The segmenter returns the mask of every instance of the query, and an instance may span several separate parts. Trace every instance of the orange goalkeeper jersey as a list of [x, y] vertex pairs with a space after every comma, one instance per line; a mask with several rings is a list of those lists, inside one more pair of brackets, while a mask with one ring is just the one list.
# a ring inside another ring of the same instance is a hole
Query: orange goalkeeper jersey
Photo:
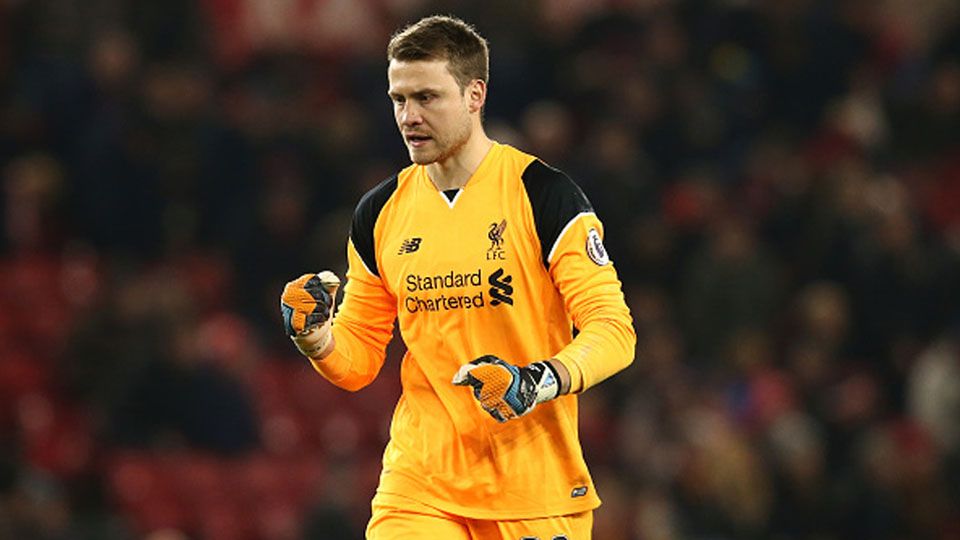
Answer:
[[312, 363], [323, 376], [340, 387], [356, 391], [373, 380], [381, 368], [395, 319], [407, 348], [401, 367], [402, 393], [394, 413], [378, 491], [406, 496], [451, 513], [477, 519], [526, 519], [587, 511], [600, 504], [582, 455], [578, 437], [577, 396], [573, 394], [540, 404], [528, 415], [500, 424], [479, 406], [470, 389], [450, 383], [461, 364], [489, 353], [519, 366], [555, 357], [571, 371], [572, 391], [580, 391], [624, 368], [634, 357], [635, 336], [618, 277], [602, 245], [602, 227], [581, 190], [566, 176], [533, 157], [508, 146], [495, 143], [466, 185], [454, 195], [437, 191], [423, 166], [412, 165], [368, 192], [357, 206], [348, 244], [348, 271], [343, 300], [332, 325], [337, 347], [329, 357]]

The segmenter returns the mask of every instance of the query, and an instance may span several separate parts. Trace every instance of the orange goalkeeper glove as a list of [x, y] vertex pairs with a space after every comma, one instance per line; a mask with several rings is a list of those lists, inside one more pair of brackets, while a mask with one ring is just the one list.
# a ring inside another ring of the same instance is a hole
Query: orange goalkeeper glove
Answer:
[[453, 378], [453, 385], [472, 386], [474, 395], [484, 409], [500, 423], [527, 414], [539, 403], [556, 398], [560, 390], [560, 377], [551, 364], [545, 361], [533, 363], [524, 367], [514, 366], [493, 355], [485, 355], [462, 366]]
[[331, 271], [323, 271], [318, 274], [305, 274], [286, 284], [281, 295], [280, 304], [284, 328], [302, 354], [310, 358], [319, 359], [329, 354], [329, 346], [332, 340], [331, 324], [336, 294], [341, 280]]

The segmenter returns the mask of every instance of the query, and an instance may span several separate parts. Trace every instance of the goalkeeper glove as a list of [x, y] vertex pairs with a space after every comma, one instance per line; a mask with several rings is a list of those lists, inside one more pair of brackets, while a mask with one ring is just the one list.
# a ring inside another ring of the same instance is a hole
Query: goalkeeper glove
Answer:
[[462, 366], [453, 378], [453, 385], [472, 386], [474, 395], [484, 409], [500, 423], [529, 413], [538, 404], [558, 397], [560, 387], [560, 377], [553, 367], [547, 361], [536, 362], [524, 367], [514, 366], [493, 355], [485, 355]]
[[340, 284], [339, 278], [331, 271], [323, 271], [318, 274], [305, 274], [286, 284], [281, 295], [280, 307], [285, 331], [303, 355], [317, 359], [325, 357], [332, 338], [331, 325], [336, 292]]

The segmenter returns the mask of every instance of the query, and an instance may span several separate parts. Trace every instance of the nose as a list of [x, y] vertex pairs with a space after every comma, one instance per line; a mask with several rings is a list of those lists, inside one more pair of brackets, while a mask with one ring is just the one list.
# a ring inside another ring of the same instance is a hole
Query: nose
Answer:
[[420, 124], [422, 121], [422, 117], [421, 112], [415, 103], [408, 99], [403, 105], [398, 108], [398, 120], [401, 126], [414, 126]]

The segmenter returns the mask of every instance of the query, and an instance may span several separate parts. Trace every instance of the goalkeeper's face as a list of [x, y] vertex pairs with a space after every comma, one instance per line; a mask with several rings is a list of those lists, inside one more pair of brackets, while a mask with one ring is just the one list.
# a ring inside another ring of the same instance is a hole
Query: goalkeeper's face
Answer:
[[479, 111], [482, 106], [482, 94], [478, 105], [472, 87], [481, 81], [476, 81], [462, 89], [448, 69], [446, 60], [400, 61], [393, 59], [388, 68], [389, 89], [388, 94], [393, 103], [395, 118], [412, 162], [423, 165], [443, 161], [459, 152], [470, 138], [474, 128], [474, 113], [479, 119]]

